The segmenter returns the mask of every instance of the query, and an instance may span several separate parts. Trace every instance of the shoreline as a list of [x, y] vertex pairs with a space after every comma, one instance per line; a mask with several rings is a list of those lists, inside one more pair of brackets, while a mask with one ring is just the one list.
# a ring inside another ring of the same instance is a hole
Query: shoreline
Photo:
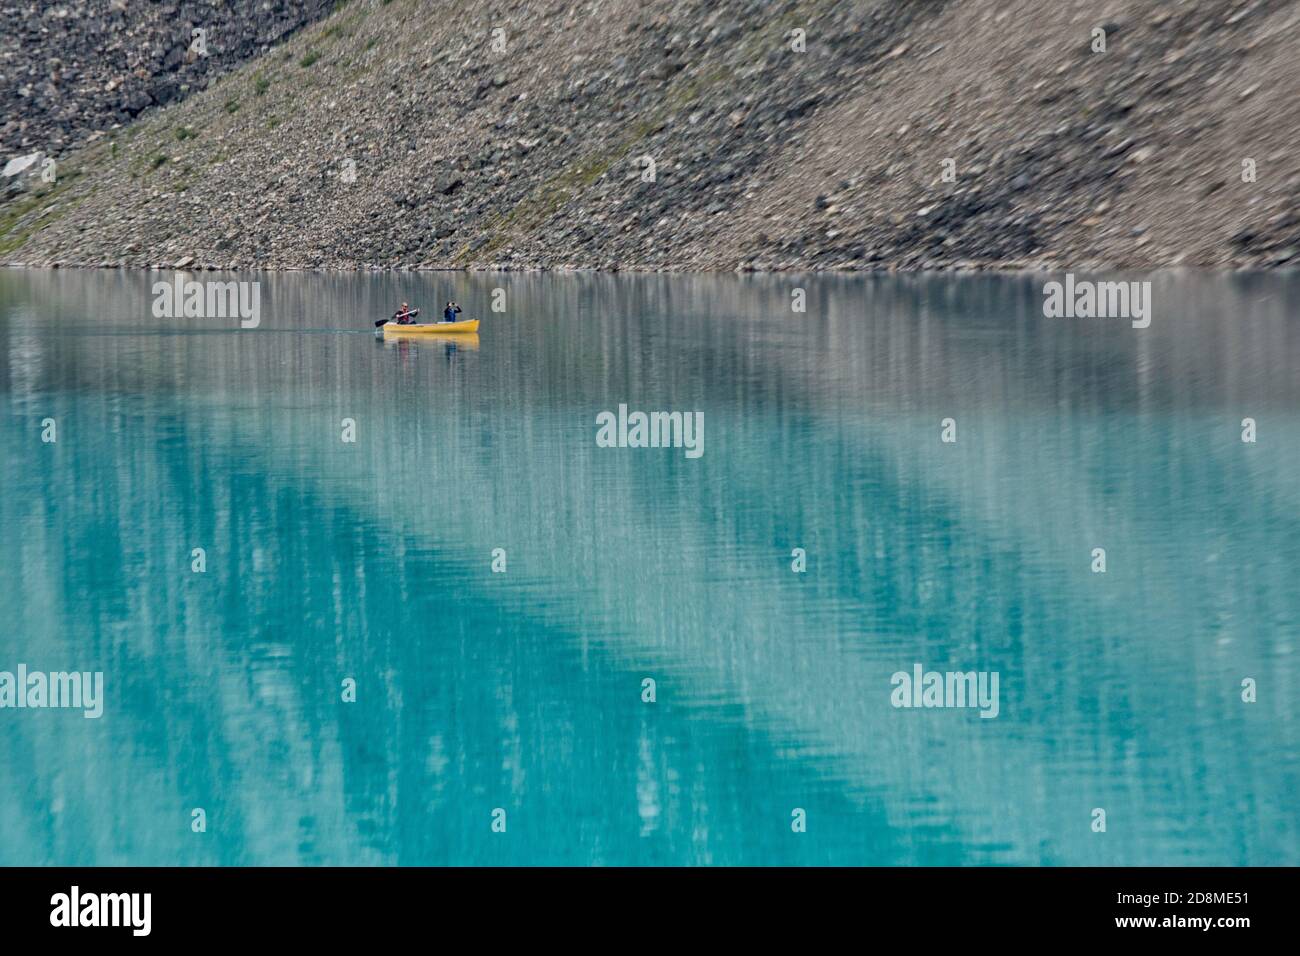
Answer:
[[744, 265], [729, 269], [694, 268], [687, 266], [639, 266], [609, 267], [519, 265], [507, 263], [494, 263], [471, 266], [364, 266], [350, 267], [187, 264], [183, 265], [153, 264], [148, 265], [114, 264], [2, 262], [0, 268], [14, 270], [125, 271], [147, 273], [171, 272], [190, 273], [200, 272], [289, 274], [303, 273], [333, 276], [368, 274], [450, 273], [469, 274], [495, 273], [605, 275], [700, 275], [711, 276], [740, 275], [913, 275], [1050, 274], [1068, 272], [1087, 274], [1095, 273], [1186, 274], [1283, 274], [1300, 270], [1300, 260], [1275, 264], [1253, 263], [1222, 265], [1200, 265], [1183, 263], [1145, 264], [1126, 264], [1109, 262], [1057, 263], [1050, 262], [1026, 263], [1018, 261], [954, 265], [898, 266], [758, 266]]

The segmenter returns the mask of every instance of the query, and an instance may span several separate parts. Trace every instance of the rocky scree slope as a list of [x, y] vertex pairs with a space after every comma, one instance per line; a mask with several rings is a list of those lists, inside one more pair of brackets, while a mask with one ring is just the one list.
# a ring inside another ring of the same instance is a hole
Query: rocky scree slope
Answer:
[[[337, 0], [166, 0], [157, 3], [129, 0], [70, 0], [37, 3], [0, 0], [0, 135], [0, 157], [37, 151], [56, 157], [69, 148], [87, 142], [94, 132], [125, 124], [154, 107], [178, 101], [243, 62], [261, 54], [303, 26], [330, 14]], [[194, 27], [204, 29], [206, 56], [191, 51]]]
[[[1300, 159], [1295, 152], [1298, 5], [1284, 0], [1231, 0], [1215, 4], [1150, 0], [1096, 2], [777, 0], [442, 2], [359, 0], [213, 86], [69, 157], [55, 186], [0, 208], [0, 259], [29, 264], [292, 268], [579, 267], [613, 269], [811, 269], [1209, 265], [1267, 266], [1296, 260]], [[1246, 157], [1258, 164], [1255, 182], [1240, 179]], [[1090, 49], [1096, 27], [1106, 31], [1106, 52]], [[955, 181], [944, 179], [945, 158], [954, 160]]]

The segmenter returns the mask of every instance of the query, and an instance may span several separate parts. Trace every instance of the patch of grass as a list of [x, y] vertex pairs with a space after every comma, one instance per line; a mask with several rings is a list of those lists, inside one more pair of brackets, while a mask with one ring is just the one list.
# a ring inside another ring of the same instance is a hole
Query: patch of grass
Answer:
[[379, 43], [379, 36], [373, 36], [365, 43], [364, 50], [367, 52]]
[[168, 157], [163, 154], [156, 154], [152, 159], [149, 166], [150, 170], [155, 170], [166, 164], [168, 161]]
[[67, 178], [50, 188], [16, 200], [0, 217], [0, 255], [7, 255], [20, 248], [37, 229], [48, 225], [63, 217], [77, 202], [68, 203], [61, 209], [51, 209], [53, 201], [68, 188], [71, 177]]
[[273, 130], [279, 126], [282, 122], [279, 117], [272, 116], [267, 123], [267, 130]]
[[321, 55], [318, 51], [310, 50], [299, 59], [299, 66], [303, 68], [309, 68], [320, 59]]
[[[649, 116], [626, 127], [619, 141], [605, 153], [589, 155], [541, 185], [512, 209], [488, 225], [489, 239], [475, 254], [489, 254], [504, 244], [511, 236], [539, 228], [577, 195], [630, 153], [636, 145], [654, 132], [667, 120], [699, 99], [702, 94], [724, 85], [733, 79], [733, 71], [728, 67], [719, 67], [693, 78], [680, 77], [671, 84], [659, 106]], [[467, 244], [454, 257], [460, 262], [467, 262], [471, 252]]]
[[182, 126], [175, 129], [175, 135], [177, 140], [182, 142], [186, 140], [196, 138], [197, 132], [191, 127]]
[[238, 111], [240, 104], [238, 100], [234, 98], [230, 98], [224, 105], [224, 108], [227, 113], [232, 115]]
[[705, 91], [718, 88], [733, 79], [733, 71], [727, 67], [718, 67], [699, 77], [686, 78], [673, 83], [666, 94], [662, 106], [657, 115], [662, 120], [688, 106], [700, 97]]
[[[490, 225], [491, 237], [476, 253], [482, 255], [489, 254], [504, 244], [511, 235], [540, 227], [573, 198], [575, 194], [593, 183], [610, 169], [624, 150], [620, 148], [609, 153], [589, 155], [540, 186], [511, 210]], [[467, 245], [456, 254], [457, 261], [466, 261], [471, 251]]]
[[6, 235], [0, 238], [0, 256], [12, 253], [25, 244], [35, 227], [33, 227], [16, 232], [12, 237]]
[[259, 76], [255, 80], [254, 87], [255, 93], [258, 97], [264, 95], [270, 87], [271, 81], [264, 77]]

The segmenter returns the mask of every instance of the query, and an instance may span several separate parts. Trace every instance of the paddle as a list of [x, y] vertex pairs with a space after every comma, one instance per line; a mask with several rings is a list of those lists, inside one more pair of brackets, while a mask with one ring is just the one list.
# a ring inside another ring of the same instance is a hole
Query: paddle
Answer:
[[[387, 319], [377, 320], [374, 324], [377, 329], [378, 328], [393, 320], [393, 318], [385, 318]], [[418, 316], [420, 312], [419, 308], [409, 311], [408, 316], [413, 317]]]

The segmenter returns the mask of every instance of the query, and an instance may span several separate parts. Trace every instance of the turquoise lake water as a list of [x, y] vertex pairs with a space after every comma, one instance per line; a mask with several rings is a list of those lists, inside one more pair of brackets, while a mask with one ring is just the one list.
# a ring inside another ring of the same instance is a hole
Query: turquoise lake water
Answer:
[[[3, 270], [0, 282], [0, 671], [102, 671], [104, 716], [57, 709], [0, 709], [0, 865], [22, 864], [1300, 864], [1297, 647], [1300, 618], [1300, 276], [1154, 274], [1151, 328], [1113, 319], [1044, 319], [1041, 276], [891, 277], [405, 275], [260, 277], [261, 327], [242, 331], [234, 320], [153, 318], [150, 273]], [[596, 447], [596, 414], [619, 408], [704, 412], [704, 455], [691, 459], [680, 449]], [[890, 675], [916, 666], [999, 674], [998, 717], [967, 708], [894, 708]], [[452, 296], [484, 324], [477, 341], [384, 342], [370, 326], [404, 299], [432, 310]], [[807, 313], [791, 312], [793, 288], [806, 290]], [[1242, 442], [1242, 419], [1256, 420], [1257, 442]], [[1106, 573], [1093, 573], [1093, 549], [1106, 549]], [[806, 551], [806, 573], [792, 571], [792, 549]], [[193, 548], [206, 550], [206, 572], [192, 571]]]

